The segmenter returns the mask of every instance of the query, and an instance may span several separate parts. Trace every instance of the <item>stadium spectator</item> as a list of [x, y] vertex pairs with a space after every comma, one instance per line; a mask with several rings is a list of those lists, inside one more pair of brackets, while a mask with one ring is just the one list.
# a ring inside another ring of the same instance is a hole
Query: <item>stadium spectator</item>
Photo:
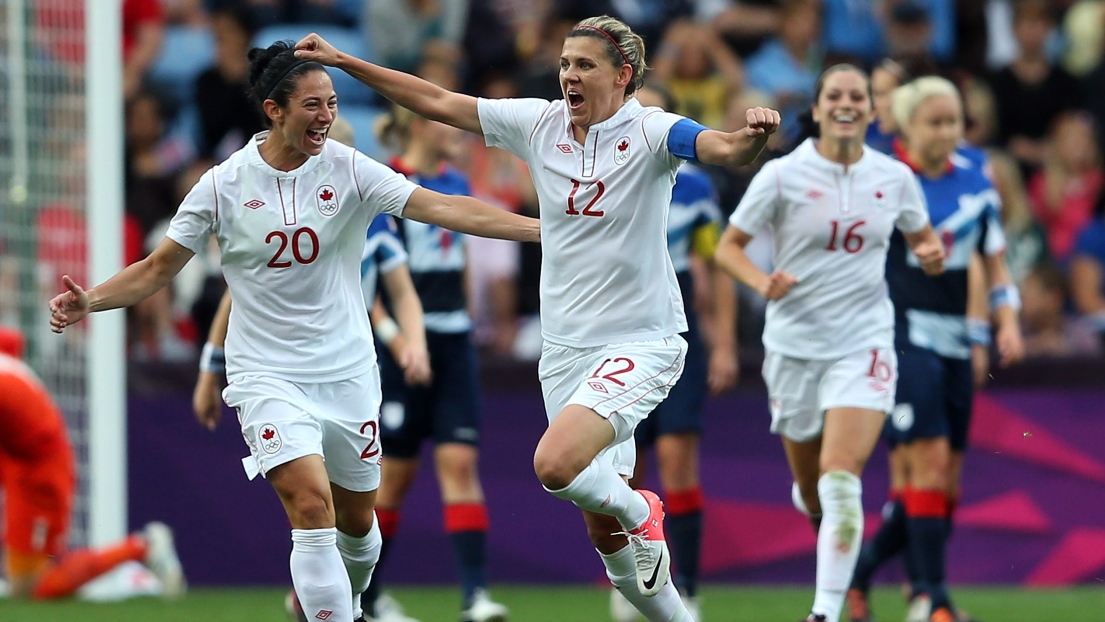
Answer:
[[926, 275], [907, 253], [905, 239], [895, 234], [891, 239], [886, 276], [895, 310], [895, 343], [899, 364], [896, 401], [887, 432], [905, 457], [904, 481], [895, 481], [901, 499], [891, 498], [889, 514], [873, 541], [862, 550], [849, 593], [850, 619], [870, 620], [864, 604], [874, 570], [883, 560], [905, 547], [914, 574], [910, 610], [922, 610], [919, 617], [936, 622], [953, 622], [958, 618], [947, 591], [945, 552], [952, 510], [958, 500], [975, 381], [985, 377], [985, 364], [973, 365], [973, 358], [987, 356], [991, 335], [986, 313], [969, 318], [969, 275], [974, 253], [979, 252], [994, 315], [998, 320], [996, 343], [1002, 368], [1020, 361], [1024, 352], [1017, 317], [1021, 302], [1004, 260], [1005, 244], [998, 213], [999, 198], [981, 165], [960, 153], [964, 124], [963, 108], [957, 87], [946, 79], [926, 75], [895, 89], [892, 96], [892, 112], [903, 136], [895, 146], [896, 155], [915, 172], [923, 190], [930, 218], [948, 251], [944, 273], [936, 278]]
[[[863, 145], [873, 114], [868, 74], [852, 65], [834, 65], [819, 78], [812, 113], [821, 137], [807, 139], [793, 153], [768, 163], [759, 171], [731, 218], [716, 255], [717, 264], [736, 279], [756, 289], [769, 302], [763, 340], [766, 351], [763, 372], [770, 399], [773, 432], [781, 436], [794, 479], [793, 501], [818, 527], [816, 591], [808, 622], [838, 621], [858, 554], [864, 526], [860, 476], [892, 407], [898, 366], [893, 344], [894, 311], [886, 291], [884, 273], [889, 238], [895, 228], [902, 231], [920, 266], [931, 275], [943, 271], [943, 246], [930, 225], [918, 187], [909, 168]], [[757, 268], [743, 251], [752, 238], [770, 224], [775, 245], [774, 272], [769, 275]], [[841, 193], [848, 187], [848, 201]]]
[[1023, 303], [1021, 319], [1025, 334], [1025, 357], [1087, 356], [1100, 354], [1102, 344], [1088, 317], [1069, 316], [1066, 309], [1070, 288], [1067, 282], [1067, 276], [1053, 264], [1041, 264], [1028, 275], [1021, 284]]
[[798, 116], [811, 105], [821, 61], [818, 46], [820, 35], [820, 2], [816, 0], [787, 0], [782, 3], [779, 34], [766, 42], [755, 54], [747, 59], [745, 64], [748, 86], [773, 97], [779, 107], [783, 122], [783, 134], [789, 142], [794, 142], [799, 131]]
[[227, 6], [212, 12], [210, 20], [215, 42], [215, 63], [196, 78], [194, 102], [198, 116], [200, 128], [199, 157], [210, 162], [220, 161], [242, 147], [253, 135], [263, 129], [262, 119], [248, 98], [248, 63], [246, 58], [255, 30], [251, 15], [245, 7]]
[[752, 161], [778, 126], [778, 113], [764, 109], [748, 110], [749, 128], [730, 134], [714, 131], [676, 115], [642, 108], [631, 96], [642, 83], [645, 57], [642, 40], [617, 19], [605, 16], [580, 21], [565, 39], [560, 63], [563, 100], [480, 99], [444, 90], [416, 77], [346, 56], [314, 34], [299, 42], [297, 55], [344, 69], [391, 100], [426, 117], [484, 135], [488, 145], [503, 147], [527, 161], [540, 197], [543, 237], [541, 317], [545, 344], [539, 371], [550, 424], [535, 452], [533, 467], [546, 490], [581, 507], [591, 537], [614, 583], [649, 621], [679, 622], [690, 618], [669, 578], [669, 558], [662, 528], [662, 503], [652, 491], [633, 491], [622, 478], [633, 473], [633, 428], [661, 401], [680, 375], [687, 346], [677, 334], [686, 329], [675, 278], [664, 244], [667, 206], [677, 167], [685, 160], [732, 165]]
[[1102, 168], [1101, 154], [1096, 143], [1096, 129], [1089, 115], [1078, 113], [1062, 113], [1056, 120], [1050, 133], [1041, 167], [1028, 182], [1028, 191], [1035, 218], [1045, 228], [1050, 256], [1062, 266], [1069, 259], [1079, 233], [1091, 219], [1094, 207], [1105, 188], [1105, 172]]
[[995, 97], [997, 117], [997, 144], [1006, 149], [1018, 160], [1026, 176], [1043, 163], [1046, 153], [1046, 137], [1061, 112], [1077, 109], [1081, 102], [1079, 83], [1062, 68], [1054, 65], [1048, 55], [1046, 44], [1055, 24], [1053, 8], [1047, 0], [1022, 0], [1014, 4], [1013, 30], [1018, 46], [1018, 54], [1011, 63], [991, 76], [989, 81]]
[[419, 63], [427, 56], [435, 56], [454, 64], [460, 62], [463, 57], [461, 46], [468, 18], [468, 0], [365, 0], [361, 24], [372, 47], [373, 57], [382, 65], [404, 71], [415, 71]]
[[344, 27], [354, 27], [359, 19], [351, 3], [340, 0], [205, 0], [208, 11], [214, 13], [227, 7], [242, 7], [249, 10], [257, 27], [281, 24], [331, 24]]
[[[472, 322], [467, 309], [469, 303], [465, 286], [468, 270], [466, 238], [433, 225], [404, 221], [400, 223], [398, 233], [409, 256], [410, 271], [425, 313], [424, 326], [434, 377], [427, 383], [407, 383], [402, 367], [386, 348], [377, 348], [383, 393], [380, 438], [383, 450], [382, 477], [376, 505], [383, 541], [379, 566], [385, 559], [400, 525], [401, 509], [419, 470], [421, 445], [428, 439], [434, 442], [433, 458], [444, 511], [444, 527], [452, 545], [461, 586], [461, 619], [476, 622], [501, 621], [509, 615], [506, 607], [490, 600], [487, 590], [487, 535], [489, 519], [478, 471], [481, 401], [476, 353], [472, 341]], [[468, 180], [447, 162], [457, 159], [464, 140], [461, 130], [416, 116], [413, 112], [396, 106], [378, 125], [379, 139], [399, 153], [388, 162], [390, 167], [421, 186], [449, 195], [471, 195]], [[393, 598], [381, 602], [378, 578], [362, 596], [362, 607], [378, 620], [395, 621]]]
[[1097, 205], [1094, 218], [1080, 234], [1069, 269], [1071, 294], [1075, 309], [1081, 314], [1086, 317], [1099, 333], [1103, 349], [1105, 349], [1105, 197], [1101, 197]]
[[672, 23], [665, 33], [654, 62], [654, 80], [669, 87], [680, 107], [675, 112], [714, 129], [721, 128], [729, 98], [741, 90], [745, 79], [742, 63], [721, 40], [710, 26], [686, 20]]
[[[688, 330], [681, 334], [688, 344], [684, 373], [669, 395], [636, 429], [637, 461], [630, 483], [635, 489], [642, 486], [647, 468], [646, 454], [654, 447], [663, 497], [667, 506], [667, 519], [675, 570], [673, 581], [693, 619], [701, 620], [698, 592], [702, 538], [704, 498], [699, 477], [699, 443], [703, 426], [703, 404], [707, 395], [718, 395], [736, 385], [739, 370], [736, 355], [736, 301], [734, 285], [727, 275], [716, 268], [713, 262], [722, 218], [715, 191], [708, 175], [693, 165], [685, 164], [677, 174], [668, 216], [668, 248], [676, 273], [687, 319]], [[674, 97], [662, 87], [647, 85], [637, 91], [637, 100], [644, 106], [672, 110], [675, 106]], [[632, 622], [637, 619], [637, 611], [617, 589], [611, 592], [611, 609], [615, 622]], [[704, 316], [702, 330], [696, 308], [696, 289], [706, 290], [713, 306]], [[696, 280], [692, 275], [692, 261], [705, 265], [696, 273], [707, 278]]]
[[538, 223], [465, 197], [448, 197], [419, 187], [347, 146], [327, 141], [327, 132], [337, 112], [337, 97], [328, 74], [320, 64], [297, 58], [283, 41], [264, 48], [250, 50], [250, 90], [271, 126], [225, 162], [206, 172], [181, 205], [163, 242], [147, 257], [87, 292], [69, 278], [62, 277], [66, 291], [50, 300], [52, 330], [60, 333], [92, 312], [132, 305], [164, 287], [214, 234], [220, 242], [224, 275], [235, 300], [229, 323], [226, 354], [230, 384], [223, 398], [237, 411], [252, 456], [243, 462], [249, 475], [265, 474], [280, 499], [292, 528], [291, 577], [306, 612], [321, 619], [353, 620], [360, 616], [359, 595], [367, 586], [381, 543], [373, 509], [379, 479], [378, 438], [379, 377], [357, 268], [363, 251], [362, 237], [373, 217], [384, 211], [468, 232], [537, 241]]
[[18, 330], [0, 326], [0, 487], [4, 494], [4, 530], [3, 553], [5, 572], [12, 595], [17, 598], [52, 599], [72, 596], [85, 584], [128, 561], [142, 562], [159, 579], [165, 596], [178, 597], [185, 588], [183, 572], [175, 549], [171, 530], [164, 523], [154, 522], [120, 542], [102, 548], [66, 550], [71, 511], [77, 490], [76, 463], [63, 416], [41, 380], [22, 360], [23, 336]]

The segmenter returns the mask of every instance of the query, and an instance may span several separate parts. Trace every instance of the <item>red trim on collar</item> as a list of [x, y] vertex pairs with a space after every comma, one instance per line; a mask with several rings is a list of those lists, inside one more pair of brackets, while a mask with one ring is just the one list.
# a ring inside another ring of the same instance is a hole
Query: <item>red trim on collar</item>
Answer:
[[[895, 156], [902, 162], [906, 164], [916, 174], [921, 174], [921, 170], [919, 166], [909, 158], [906, 147], [900, 137], [895, 137], [892, 144]], [[954, 171], [954, 165], [949, 157], [945, 169], [945, 174], [950, 173]]]

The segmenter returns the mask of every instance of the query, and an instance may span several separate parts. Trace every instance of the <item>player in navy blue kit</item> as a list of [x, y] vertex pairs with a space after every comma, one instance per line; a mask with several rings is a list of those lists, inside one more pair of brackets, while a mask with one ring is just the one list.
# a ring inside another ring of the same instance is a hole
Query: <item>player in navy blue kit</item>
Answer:
[[[945, 552], [950, 510], [958, 495], [963, 452], [966, 448], [974, 385], [971, 357], [972, 343], [988, 341], [989, 327], [968, 324], [969, 267], [976, 255], [981, 255], [990, 286], [990, 306], [997, 320], [996, 343], [1002, 367], [1017, 362], [1024, 354], [1017, 316], [1020, 301], [1004, 260], [1005, 242], [998, 214], [1001, 205], [996, 191], [980, 166], [955, 154], [963, 132], [962, 102], [954, 85], [941, 77], [922, 77], [894, 91], [892, 109], [904, 137], [895, 146], [896, 155], [916, 172], [927, 201], [930, 218], [947, 249], [944, 274], [935, 278], [926, 276], [907, 251], [903, 237], [894, 235], [888, 255], [886, 275], [896, 314], [895, 344], [900, 362], [896, 406], [887, 423], [905, 450], [909, 479], [902, 493], [906, 545], [919, 577], [913, 591], [927, 595], [930, 604], [923, 612], [911, 607], [909, 621], [953, 622], [958, 619], [945, 585]], [[870, 545], [861, 554], [851, 588], [860, 595], [866, 591], [877, 562]], [[870, 613], [852, 608], [851, 620], [870, 620]], [[885, 525], [904, 522], [890, 517]]]
[[[384, 542], [382, 562], [400, 522], [400, 509], [418, 471], [420, 447], [427, 438], [434, 442], [434, 459], [444, 510], [444, 524], [454, 549], [462, 587], [462, 620], [477, 622], [506, 620], [507, 608], [490, 600], [486, 590], [486, 535], [489, 520], [477, 472], [480, 416], [480, 399], [476, 354], [471, 339], [472, 322], [467, 310], [465, 237], [443, 228], [402, 221], [397, 232], [408, 253], [408, 266], [422, 306], [433, 379], [422, 387], [405, 381], [403, 370], [389, 352], [378, 346], [382, 383], [381, 437], [384, 457], [377, 509]], [[402, 108], [395, 108], [378, 128], [382, 142], [397, 147], [402, 153], [389, 162], [390, 167], [423, 186], [448, 195], [470, 195], [468, 180], [460, 172], [445, 162], [461, 148], [461, 131], [440, 123], [425, 120]], [[379, 571], [363, 598], [363, 607], [381, 622], [409, 622], [393, 598], [380, 594]]]
[[[687, 318], [688, 331], [681, 334], [688, 344], [684, 374], [665, 400], [638, 427], [635, 434], [638, 459], [631, 482], [635, 487], [642, 482], [647, 465], [644, 459], [650, 446], [655, 448], [659, 478], [665, 503], [674, 571], [673, 580], [694, 620], [701, 620], [697, 592], [704, 502], [699, 475], [699, 441], [702, 431], [702, 407], [708, 394], [716, 395], [732, 387], [738, 378], [735, 331], [736, 321], [736, 295], [731, 278], [714, 267], [713, 260], [723, 220], [713, 182], [705, 172], [689, 163], [679, 169], [673, 189], [668, 221], [668, 248], [679, 285]], [[695, 283], [692, 276], [692, 254], [705, 263], [713, 311], [706, 319], [713, 321], [708, 330], [702, 332], [695, 308]], [[654, 106], [667, 110], [675, 110], [675, 100], [667, 90], [655, 85], [647, 85], [638, 91], [637, 98], [643, 106]], [[631, 622], [641, 615], [617, 589], [611, 593], [611, 614], [615, 622]]]

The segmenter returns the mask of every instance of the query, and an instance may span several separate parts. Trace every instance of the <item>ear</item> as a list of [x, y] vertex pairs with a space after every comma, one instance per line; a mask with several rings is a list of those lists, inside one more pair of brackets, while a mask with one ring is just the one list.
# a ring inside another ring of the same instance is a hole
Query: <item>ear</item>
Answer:
[[633, 77], [633, 68], [627, 64], [622, 64], [620, 67], [615, 84], [624, 89], [629, 85]]
[[262, 105], [265, 114], [275, 126], [277, 120], [282, 120], [283, 110], [281, 106], [275, 101], [271, 99], [266, 99]]
[[811, 111], [812, 119], [814, 123], [820, 123], [820, 119], [819, 108], [816, 104], [811, 105]]

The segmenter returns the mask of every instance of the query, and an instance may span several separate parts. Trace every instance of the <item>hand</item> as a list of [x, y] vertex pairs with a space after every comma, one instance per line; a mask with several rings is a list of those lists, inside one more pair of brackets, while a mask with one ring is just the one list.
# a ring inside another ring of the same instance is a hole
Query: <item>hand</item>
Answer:
[[757, 107], [746, 110], [746, 126], [743, 131], [747, 134], [754, 137], [771, 135], [779, 129], [781, 122], [780, 114], [775, 110], [761, 107]]
[[336, 66], [341, 52], [335, 47], [320, 36], [314, 33], [311, 33], [299, 41], [296, 45], [295, 57], [300, 59], [318, 62], [324, 65], [331, 66]]
[[1019, 328], [1015, 322], [1007, 322], [998, 328], [995, 338], [995, 342], [999, 356], [999, 366], [1004, 368], [1020, 362], [1024, 357], [1025, 350], [1022, 336]]
[[759, 288], [757, 288], [760, 294], [767, 300], [778, 300], [788, 293], [793, 286], [799, 283], [798, 279], [784, 272], [777, 271], [768, 277], [768, 281]]
[[89, 300], [86, 292], [67, 275], [63, 275], [63, 285], [69, 290], [56, 296], [50, 301], [49, 306], [51, 313], [51, 331], [61, 334], [67, 326], [77, 323], [90, 313]]
[[974, 383], [976, 388], [982, 388], [987, 383], [989, 375], [990, 358], [988, 346], [980, 345], [972, 345], [971, 350], [971, 361]]
[[733, 388], [737, 383], [739, 376], [739, 367], [735, 351], [730, 347], [713, 348], [708, 365], [707, 381], [710, 394], [716, 396]]
[[222, 401], [220, 387], [220, 380], [216, 373], [200, 371], [193, 395], [193, 411], [200, 424], [210, 431], [215, 430], [221, 418], [221, 409]]
[[432, 380], [432, 372], [428, 352], [425, 346], [416, 346], [400, 335], [392, 344], [392, 351], [397, 363], [404, 372], [404, 380], [408, 386], [427, 386]]
[[912, 251], [919, 261], [925, 274], [931, 276], [935, 276], [944, 273], [944, 250], [943, 243], [938, 240], [926, 240], [917, 244]]

